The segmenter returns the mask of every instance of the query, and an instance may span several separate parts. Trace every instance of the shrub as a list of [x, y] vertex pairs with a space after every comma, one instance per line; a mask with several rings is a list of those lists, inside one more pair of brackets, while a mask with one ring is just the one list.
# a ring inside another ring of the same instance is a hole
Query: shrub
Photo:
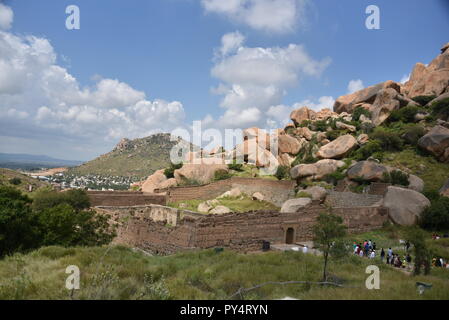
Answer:
[[51, 190], [46, 189], [38, 192], [35, 196], [34, 200], [32, 205], [33, 211], [41, 211], [45, 209], [55, 207], [62, 204], [68, 204], [76, 210], [82, 210], [86, 209], [90, 207], [90, 201], [88, 196], [85, 190], [71, 190], [64, 192], [58, 192]]
[[38, 247], [39, 239], [39, 234], [36, 228], [36, 215], [33, 214], [30, 207], [31, 199], [24, 195], [17, 189], [10, 187], [0, 187], [0, 257], [19, 251], [24, 251]]
[[392, 112], [389, 118], [389, 122], [394, 122], [401, 121], [405, 123], [408, 123], [415, 122], [415, 117], [417, 113], [422, 109], [418, 107], [413, 105], [410, 105], [403, 108], [396, 110]]
[[358, 121], [360, 120], [360, 116], [363, 115], [368, 118], [371, 118], [371, 112], [368, 110], [360, 106], [356, 108], [355, 108], [354, 112], [353, 110], [352, 118], [354, 121]]
[[367, 159], [375, 154], [375, 153], [382, 152], [382, 148], [380, 142], [375, 140], [370, 140], [372, 141], [369, 141], [364, 145], [356, 151], [353, 154], [353, 158], [358, 161], [366, 160]]
[[425, 130], [421, 125], [413, 124], [406, 127], [405, 127], [403, 136], [402, 137], [405, 141], [407, 143], [413, 146], [416, 146], [420, 138], [425, 135]]
[[318, 120], [313, 123], [313, 128], [315, 131], [319, 131], [326, 132], [326, 131], [328, 127], [329, 126], [325, 120]]
[[174, 171], [178, 169], [181, 169], [183, 165], [183, 163], [176, 164], [170, 163], [170, 167], [169, 167], [164, 170], [164, 174], [168, 179], [173, 178], [174, 178]]
[[42, 246], [58, 245], [66, 247], [75, 246], [98, 246], [107, 244], [114, 238], [115, 234], [109, 229], [108, 216], [98, 214], [94, 211], [78, 211], [67, 204], [61, 204], [57, 206], [45, 209], [39, 213], [39, 226], [42, 237]]
[[425, 209], [421, 217], [419, 222], [420, 226], [428, 230], [438, 231], [449, 230], [449, 197], [439, 197], [431, 202], [431, 206]]
[[433, 103], [431, 106], [432, 110], [432, 114], [434, 117], [441, 118], [444, 120], [445, 120], [449, 118], [449, 98]]
[[233, 176], [230, 173], [225, 170], [217, 170], [214, 175], [214, 180], [216, 181], [225, 180], [230, 178]]
[[290, 179], [289, 167], [285, 166], [278, 166], [276, 173], [275, 172], [275, 177], [279, 180], [283, 180]]
[[23, 181], [19, 178], [15, 177], [9, 180], [9, 182], [10, 184], [15, 185], [20, 185], [22, 182]]
[[428, 96], [417, 96], [411, 99], [414, 101], [418, 103], [422, 106], [425, 106], [434, 99], [437, 97], [435, 95], [432, 95]]
[[346, 134], [348, 132], [345, 130], [333, 130], [326, 133], [327, 138], [332, 141], [336, 139], [342, 135]]
[[371, 135], [370, 137], [373, 139], [378, 140], [383, 150], [388, 151], [401, 151], [403, 147], [403, 140], [398, 136], [397, 132], [388, 131], [387, 129], [381, 127], [377, 127]]
[[243, 164], [240, 164], [235, 161], [237, 160], [235, 160], [230, 164], [228, 164], [228, 168], [231, 170], [237, 171], [239, 172], [243, 171]]
[[386, 183], [390, 183], [394, 185], [408, 186], [410, 184], [409, 179], [409, 175], [399, 170], [394, 170], [389, 173], [387, 172], [383, 174], [383, 178], [382, 181]]

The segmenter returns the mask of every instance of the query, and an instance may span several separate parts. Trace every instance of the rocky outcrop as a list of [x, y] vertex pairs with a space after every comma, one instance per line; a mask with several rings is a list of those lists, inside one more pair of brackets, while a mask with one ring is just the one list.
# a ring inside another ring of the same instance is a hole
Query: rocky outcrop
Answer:
[[295, 213], [308, 206], [313, 202], [310, 198], [299, 198], [297, 199], [292, 199], [288, 200], [283, 204], [281, 209], [281, 213]]
[[351, 132], [356, 132], [356, 127], [352, 125], [349, 125], [345, 123], [338, 121], [337, 120], [336, 125], [337, 129], [343, 130], [347, 130]]
[[374, 161], [361, 161], [352, 166], [347, 172], [347, 177], [352, 180], [356, 180], [361, 179], [367, 181], [373, 182], [382, 180], [384, 174], [388, 172], [387, 168], [381, 165]]
[[210, 183], [214, 178], [216, 172], [221, 171], [228, 172], [229, 170], [227, 165], [221, 164], [209, 164], [211, 165], [203, 164], [184, 164], [182, 168], [175, 170], [174, 175], [177, 182], [180, 185], [184, 183], [193, 181], [198, 183], [205, 184]]
[[228, 198], [236, 198], [242, 195], [242, 193], [240, 189], [238, 188], [234, 188], [224, 193], [217, 198], [217, 199]]
[[427, 66], [421, 63], [416, 64], [411, 74], [409, 81], [404, 84], [403, 91], [406, 95], [412, 98], [418, 96], [429, 96], [434, 95], [438, 96], [446, 92], [449, 92], [449, 50], [444, 45], [442, 49], [442, 53], [438, 56]]
[[290, 170], [290, 174], [293, 179], [300, 179], [307, 178], [310, 180], [316, 180], [321, 179], [327, 175], [333, 173], [346, 164], [342, 161], [335, 160], [329, 159], [324, 160], [320, 160], [315, 163], [311, 164], [301, 164], [296, 166]]
[[442, 162], [449, 162], [449, 129], [442, 126], [435, 126], [432, 130], [422, 137], [418, 142], [419, 147], [431, 153]]
[[407, 226], [415, 224], [426, 207], [430, 206], [430, 201], [422, 194], [413, 190], [393, 186], [389, 186], [387, 190], [383, 203], [383, 206], [389, 209], [389, 215], [391, 220], [395, 223], [400, 225]]
[[295, 155], [299, 153], [304, 144], [304, 141], [301, 141], [289, 135], [282, 135], [278, 137], [278, 141], [279, 153], [286, 153], [291, 155]]
[[225, 206], [220, 205], [216, 206], [216, 207], [209, 211], [210, 214], [224, 214], [231, 213], [232, 211], [232, 210]]
[[306, 120], [316, 120], [316, 112], [312, 110], [307, 107], [303, 107], [293, 111], [290, 116], [291, 119], [295, 124], [297, 126], [301, 125], [302, 122]]
[[344, 135], [339, 137], [335, 140], [331, 142], [320, 148], [316, 155], [318, 158], [325, 159], [340, 159], [347, 155], [352, 150], [357, 147], [357, 140], [353, 136], [348, 134], [349, 135]]
[[265, 130], [257, 128], [258, 127], [252, 127], [254, 128], [250, 128], [243, 130], [243, 136], [244, 140], [253, 141], [260, 147], [264, 149], [270, 150], [270, 136]]
[[366, 134], [360, 134], [357, 138], [357, 142], [359, 145], [363, 145], [367, 143], [369, 140], [369, 136]]
[[339, 97], [336, 101], [334, 105], [334, 112], [339, 113], [345, 112], [352, 113], [355, 108], [364, 104], [373, 104], [379, 92], [384, 89], [394, 89], [398, 93], [400, 93], [400, 84], [392, 81], [387, 81], [382, 83], [372, 86], [366, 88], [351, 94]]
[[310, 195], [311, 199], [314, 200], [324, 201], [327, 195], [327, 191], [325, 188], [318, 186], [311, 186], [313, 187], [308, 187], [308, 188], [302, 191], [303, 192], [309, 195]]
[[142, 186], [142, 191], [146, 193], [154, 193], [155, 189], [159, 189], [162, 183], [166, 182], [167, 178], [164, 173], [164, 169], [155, 172], [153, 175], [149, 176]]

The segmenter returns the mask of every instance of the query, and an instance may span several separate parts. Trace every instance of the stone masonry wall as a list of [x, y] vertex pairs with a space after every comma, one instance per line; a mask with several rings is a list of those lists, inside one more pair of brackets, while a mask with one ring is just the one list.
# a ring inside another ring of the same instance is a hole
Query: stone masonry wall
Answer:
[[[260, 249], [264, 240], [274, 243], [286, 243], [287, 230], [294, 231], [293, 242], [312, 240], [312, 228], [319, 213], [325, 211], [324, 207], [316, 204], [297, 213], [261, 212], [236, 213], [221, 215], [207, 215], [178, 211], [176, 224], [169, 223], [161, 220], [155, 221], [151, 217], [155, 216], [163, 220], [163, 215], [150, 213], [145, 210], [136, 214], [135, 208], [130, 208], [128, 213], [125, 208], [117, 209], [115, 219], [119, 225], [118, 236], [114, 242], [137, 247], [151, 252], [169, 254], [179, 251], [200, 248], [226, 247], [240, 251], [250, 251]], [[333, 209], [334, 213], [341, 215], [350, 233], [364, 232], [379, 228], [389, 219], [387, 209], [380, 207], [346, 208]], [[158, 211], [157, 206], [151, 206], [150, 211]]]
[[370, 194], [361, 194], [350, 192], [341, 192], [331, 191], [326, 198], [326, 204], [335, 208], [346, 208], [363, 207], [380, 206], [382, 202], [383, 196]]
[[293, 181], [280, 181], [264, 179], [245, 178], [237, 177], [232, 177], [232, 178], [211, 183], [207, 185], [199, 186], [179, 187], [171, 188], [168, 190], [160, 190], [163, 191], [167, 191], [168, 202], [172, 202], [185, 201], [195, 199], [206, 200], [215, 198], [235, 187], [248, 194], [252, 194], [256, 192], [260, 192], [265, 196], [266, 200], [274, 203], [279, 206], [288, 199], [294, 196], [294, 188], [296, 183]]
[[167, 203], [165, 195], [159, 194], [151, 194], [139, 192], [111, 192], [107, 191], [103, 192], [99, 191], [88, 191], [88, 195], [90, 200], [93, 207], [102, 206], [129, 206], [144, 205], [155, 204], [164, 205]]

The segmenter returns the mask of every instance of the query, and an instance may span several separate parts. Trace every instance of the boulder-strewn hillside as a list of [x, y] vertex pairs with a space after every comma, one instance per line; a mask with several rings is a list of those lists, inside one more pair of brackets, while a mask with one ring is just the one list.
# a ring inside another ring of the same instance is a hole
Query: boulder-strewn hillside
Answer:
[[[413, 224], [430, 202], [423, 194], [436, 193], [447, 194], [449, 180], [449, 43], [441, 49], [441, 53], [427, 66], [417, 63], [408, 82], [401, 84], [390, 80], [338, 98], [335, 103], [334, 110], [325, 109], [317, 112], [305, 106], [293, 111], [290, 116], [292, 122], [272, 135], [259, 128], [250, 128], [243, 131], [244, 142], [228, 152], [221, 148], [208, 152], [203, 151], [189, 154], [183, 166], [159, 170], [139, 186], [146, 192], [187, 184], [203, 184], [237, 175], [252, 167], [266, 168], [275, 162], [279, 167], [274, 175], [279, 179], [292, 179], [297, 181], [297, 201], [301, 202], [304, 196], [324, 200], [329, 189], [359, 193], [366, 191], [374, 181], [390, 184], [382, 204], [390, 209], [390, 216], [396, 223], [408, 225]], [[231, 163], [235, 158], [245, 159], [243, 166]], [[277, 140], [277, 151], [269, 142]], [[251, 170], [252, 177], [259, 175]], [[221, 161], [225, 159], [228, 166]]]
[[[167, 167], [170, 163], [170, 150], [183, 139], [179, 139], [175, 141], [170, 141], [170, 134], [156, 134], [145, 138], [132, 140], [126, 139], [122, 139], [112, 151], [73, 169], [69, 170], [70, 173], [81, 175], [96, 174], [94, 175], [111, 176], [133, 177], [140, 178], [147, 177], [148, 175], [161, 168]], [[189, 143], [184, 141], [189, 147]]]

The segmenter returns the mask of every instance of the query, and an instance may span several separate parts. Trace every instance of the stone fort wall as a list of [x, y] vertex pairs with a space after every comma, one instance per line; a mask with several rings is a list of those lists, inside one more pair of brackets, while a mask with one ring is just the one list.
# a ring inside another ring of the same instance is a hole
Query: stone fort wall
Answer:
[[165, 195], [161, 194], [152, 194], [139, 192], [123, 191], [88, 191], [88, 195], [91, 202], [92, 207], [105, 206], [128, 206], [148, 205], [153, 204], [164, 205], [167, 203], [167, 199]]
[[294, 196], [295, 181], [280, 181], [258, 178], [260, 179], [250, 178], [232, 177], [232, 178], [215, 182], [201, 186], [196, 186], [176, 187], [165, 190], [156, 190], [156, 192], [166, 192], [168, 202], [172, 202], [185, 201], [194, 199], [203, 200], [209, 200], [217, 197], [233, 188], [238, 188], [242, 191], [250, 195], [256, 192], [260, 192], [264, 195], [266, 200], [280, 206], [286, 201]]
[[[197, 249], [204, 249], [216, 247], [225, 247], [244, 252], [261, 249], [263, 240], [273, 243], [287, 243], [290, 236], [293, 243], [312, 239], [312, 229], [318, 215], [327, 209], [315, 202], [313, 205], [297, 213], [261, 212], [235, 213], [220, 215], [202, 215], [197, 213], [151, 205], [146, 208], [139, 207], [123, 208], [100, 208], [105, 212], [112, 212], [114, 221], [118, 226], [118, 235], [114, 242], [140, 248], [147, 251], [160, 254], [169, 254], [184, 250]], [[344, 222], [347, 226], [349, 233], [364, 232], [380, 228], [388, 219], [388, 210], [381, 207], [361, 207], [359, 208], [337, 208], [332, 211], [343, 217]]]

